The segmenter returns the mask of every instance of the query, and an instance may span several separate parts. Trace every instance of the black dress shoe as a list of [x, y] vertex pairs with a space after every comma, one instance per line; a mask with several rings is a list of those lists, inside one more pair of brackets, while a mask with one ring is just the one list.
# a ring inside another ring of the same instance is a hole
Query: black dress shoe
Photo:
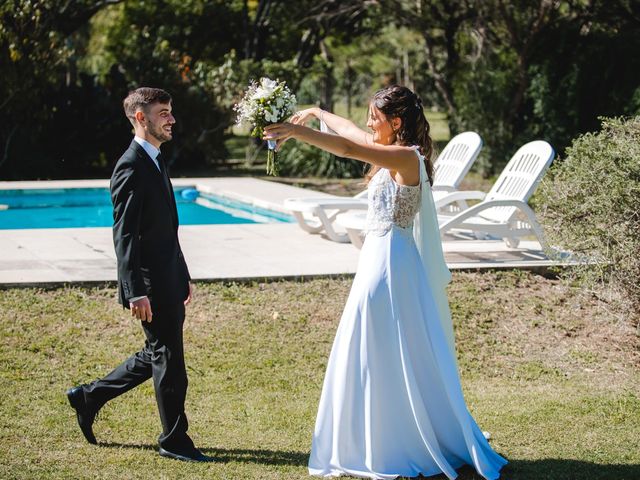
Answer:
[[170, 451], [160, 447], [159, 452], [160, 456], [176, 460], [191, 462], [214, 462], [213, 458], [205, 455], [197, 449], [195, 448], [191, 450], [183, 452], [184, 451], [178, 452], [180, 453]]
[[87, 441], [91, 444], [97, 444], [95, 436], [92, 430], [92, 426], [96, 417], [97, 411], [88, 407], [86, 403], [82, 387], [78, 386], [67, 390], [66, 394], [71, 406], [75, 409], [78, 423], [83, 434]]

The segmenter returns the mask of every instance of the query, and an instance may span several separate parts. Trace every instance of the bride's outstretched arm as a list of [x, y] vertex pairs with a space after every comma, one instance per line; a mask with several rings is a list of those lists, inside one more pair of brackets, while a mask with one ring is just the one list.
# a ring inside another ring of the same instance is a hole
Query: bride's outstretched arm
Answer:
[[396, 145], [363, 144], [352, 141], [346, 137], [325, 133], [300, 125], [289, 123], [281, 123], [267, 126], [264, 130], [265, 134], [264, 138], [268, 140], [277, 140], [278, 147], [285, 141], [291, 138], [310, 144], [341, 157], [355, 159], [397, 172], [410, 184], [416, 184], [419, 179], [419, 169], [414, 148]]
[[339, 135], [348, 139], [356, 143], [367, 144], [373, 144], [373, 138], [372, 134], [361, 129], [355, 125], [352, 121], [321, 109], [317, 107], [313, 107], [308, 109], [302, 110], [293, 115], [290, 120], [292, 124], [305, 125], [313, 117], [325, 123], [328, 127]]

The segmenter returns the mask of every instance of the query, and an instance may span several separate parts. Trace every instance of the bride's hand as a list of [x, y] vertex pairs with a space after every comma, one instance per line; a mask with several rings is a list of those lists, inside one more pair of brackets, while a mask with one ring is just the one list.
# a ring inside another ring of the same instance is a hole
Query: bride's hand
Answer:
[[265, 127], [263, 134], [263, 140], [276, 140], [276, 146], [275, 150], [277, 151], [281, 148], [279, 147], [290, 138], [294, 138], [295, 133], [298, 127], [299, 126], [292, 123], [284, 123], [272, 124]]
[[306, 125], [307, 122], [317, 116], [316, 113], [317, 108], [309, 108], [295, 113], [289, 120], [290, 123], [297, 125]]

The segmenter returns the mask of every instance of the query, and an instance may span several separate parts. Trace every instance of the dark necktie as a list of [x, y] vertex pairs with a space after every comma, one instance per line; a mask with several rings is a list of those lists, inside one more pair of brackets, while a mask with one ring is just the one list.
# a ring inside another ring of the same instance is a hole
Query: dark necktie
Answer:
[[165, 164], [163, 157], [161, 153], [159, 153], [156, 158], [156, 160], [160, 169], [160, 172], [163, 180], [163, 184], [169, 193], [171, 191], [171, 187], [166, 169]]
[[176, 227], [178, 223], [177, 208], [173, 194], [173, 192], [168, 175], [166, 170], [166, 166], [163, 159], [162, 154], [158, 154], [156, 160], [160, 169], [160, 173], [170, 202], [173, 206], [173, 212], [172, 216]]

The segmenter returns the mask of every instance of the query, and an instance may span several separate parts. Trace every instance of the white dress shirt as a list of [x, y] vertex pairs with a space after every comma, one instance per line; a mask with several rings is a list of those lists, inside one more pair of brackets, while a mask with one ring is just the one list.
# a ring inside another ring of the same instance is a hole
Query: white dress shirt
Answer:
[[140, 145], [152, 159], [156, 167], [161, 171], [157, 158], [161, 151], [153, 145], [147, 141], [137, 136], [134, 136], [134, 141]]

